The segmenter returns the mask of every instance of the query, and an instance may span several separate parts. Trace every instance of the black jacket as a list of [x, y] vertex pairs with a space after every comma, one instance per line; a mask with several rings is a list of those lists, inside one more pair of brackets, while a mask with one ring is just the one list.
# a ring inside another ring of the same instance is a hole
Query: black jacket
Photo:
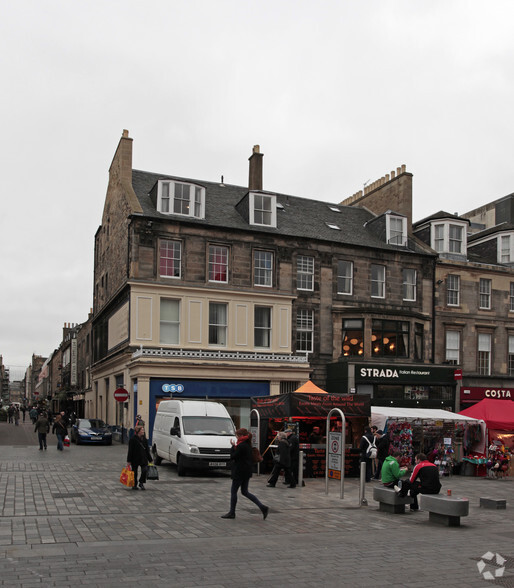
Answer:
[[135, 435], [129, 440], [127, 459], [127, 463], [130, 463], [133, 467], [140, 466], [146, 466], [152, 459], [149, 449], [147, 440], [145, 436], [141, 439]]
[[389, 454], [389, 450], [390, 442], [388, 435], [384, 434], [376, 441], [377, 451], [377, 458], [383, 462]]
[[64, 437], [69, 434], [65, 423], [61, 420], [62, 421], [58, 421], [54, 422], [52, 429], [52, 433], [60, 435]]
[[[359, 447], [361, 455], [360, 457], [361, 461], [365, 461], [367, 459], [367, 455], [366, 455], [370, 447], [370, 444], [373, 445], [375, 437], [370, 433], [366, 433], [366, 434], [362, 436]], [[368, 439], [370, 443], [368, 444], [367, 440], [365, 439]]]
[[278, 463], [284, 467], [291, 467], [291, 462], [290, 445], [288, 441], [283, 439], [278, 442]]
[[247, 439], [231, 447], [231, 477], [233, 480], [242, 481], [246, 480], [252, 477], [253, 464], [252, 459], [252, 447], [249, 439]]
[[299, 441], [298, 436], [294, 433], [288, 436], [288, 441], [290, 445], [290, 455], [292, 464], [297, 464], [299, 460]]

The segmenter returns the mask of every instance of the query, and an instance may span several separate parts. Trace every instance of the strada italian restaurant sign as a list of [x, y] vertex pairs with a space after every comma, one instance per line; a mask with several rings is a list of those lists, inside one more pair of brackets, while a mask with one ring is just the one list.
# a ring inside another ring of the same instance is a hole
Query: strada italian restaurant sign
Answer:
[[360, 383], [372, 382], [377, 383], [385, 382], [392, 383], [454, 384], [454, 368], [442, 367], [436, 367], [428, 365], [400, 365], [392, 367], [387, 366], [355, 364], [355, 379]]
[[485, 398], [508, 400], [514, 400], [514, 389], [502, 388], [471, 387], [470, 387], [461, 387], [461, 401], [468, 401], [472, 402], [479, 401]]

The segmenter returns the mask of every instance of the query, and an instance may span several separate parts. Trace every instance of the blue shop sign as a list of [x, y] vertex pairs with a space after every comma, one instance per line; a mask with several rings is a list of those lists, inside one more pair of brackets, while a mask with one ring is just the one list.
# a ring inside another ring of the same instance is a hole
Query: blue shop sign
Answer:
[[172, 379], [150, 379], [150, 393], [154, 396], [162, 396], [169, 395], [173, 397], [186, 398], [250, 398], [256, 396], [269, 396], [270, 392], [270, 382], [236, 381], [200, 380]]

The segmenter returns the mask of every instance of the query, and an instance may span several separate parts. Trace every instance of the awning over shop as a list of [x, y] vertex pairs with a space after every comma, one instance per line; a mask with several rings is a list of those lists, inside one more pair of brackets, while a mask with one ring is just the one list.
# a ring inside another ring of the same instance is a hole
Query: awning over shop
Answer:
[[258, 409], [261, 418], [308, 417], [326, 417], [331, 409], [339, 408], [346, 416], [370, 417], [370, 395], [333, 395], [326, 393], [301, 393], [295, 392], [273, 396], [252, 398], [252, 409]]

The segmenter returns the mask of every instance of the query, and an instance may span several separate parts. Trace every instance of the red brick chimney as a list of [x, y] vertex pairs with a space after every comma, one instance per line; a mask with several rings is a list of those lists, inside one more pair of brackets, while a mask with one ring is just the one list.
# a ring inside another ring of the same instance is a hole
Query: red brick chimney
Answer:
[[260, 145], [254, 145], [252, 154], [249, 159], [250, 164], [249, 167], [249, 190], [263, 190], [263, 180], [262, 178], [263, 166], [262, 160], [264, 155], [260, 153]]

